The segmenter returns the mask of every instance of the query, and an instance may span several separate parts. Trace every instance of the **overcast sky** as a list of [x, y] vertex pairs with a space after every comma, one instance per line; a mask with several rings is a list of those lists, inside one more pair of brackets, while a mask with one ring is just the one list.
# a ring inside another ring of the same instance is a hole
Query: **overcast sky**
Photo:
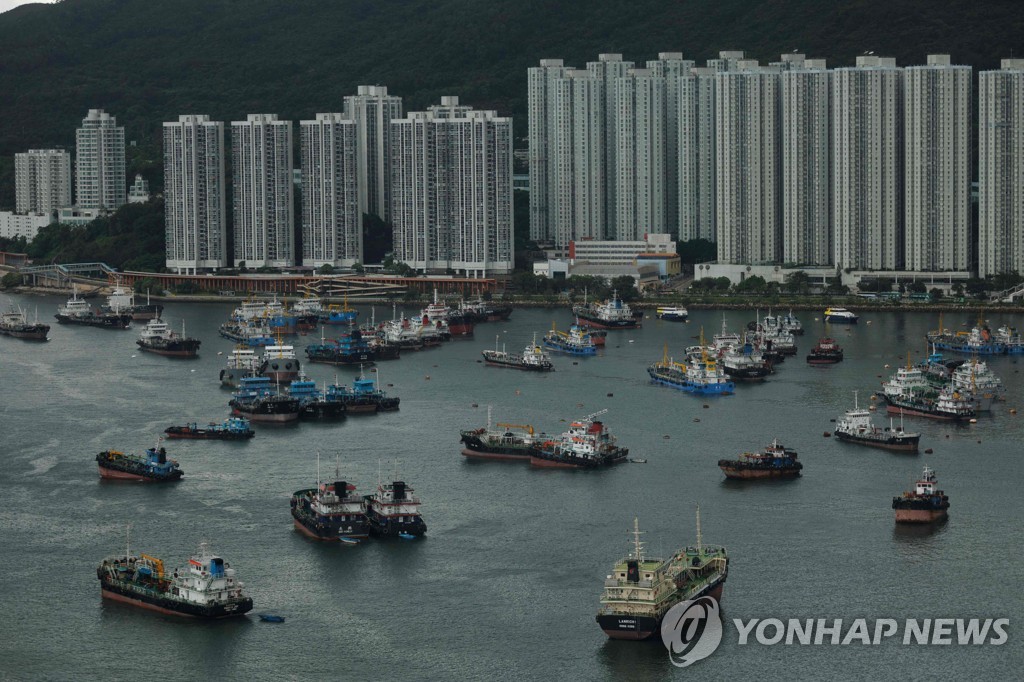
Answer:
[[[0, 0], [0, 12], [4, 12], [20, 5], [29, 4], [26, 0]], [[48, 2], [52, 0], [34, 0], [37, 2]]]

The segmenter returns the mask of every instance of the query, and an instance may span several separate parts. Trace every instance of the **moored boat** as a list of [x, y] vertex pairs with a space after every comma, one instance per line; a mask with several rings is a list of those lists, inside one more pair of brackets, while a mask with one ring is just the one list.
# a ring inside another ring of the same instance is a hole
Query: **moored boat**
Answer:
[[836, 307], [828, 307], [824, 313], [824, 321], [833, 323], [856, 324], [859, 318], [856, 314], [844, 308]]
[[229, 403], [235, 416], [243, 416], [254, 422], [287, 422], [294, 421], [299, 418], [300, 404], [296, 398], [275, 393], [271, 386], [269, 378], [261, 376], [241, 377], [238, 391], [234, 395], [233, 399]]
[[301, 363], [297, 358], [293, 346], [279, 343], [265, 347], [263, 358], [258, 373], [268, 378], [275, 384], [285, 384], [291, 382], [299, 373], [301, 369]]
[[729, 479], [782, 479], [795, 478], [801, 475], [803, 464], [798, 460], [796, 451], [786, 448], [776, 439], [760, 453], [744, 453], [736, 460], [719, 460], [718, 465]]
[[377, 537], [393, 537], [402, 536], [419, 537], [426, 533], [427, 527], [420, 512], [421, 502], [413, 493], [413, 489], [397, 478], [389, 483], [379, 483], [375, 492], [364, 498], [364, 506], [370, 534]]
[[557, 437], [549, 437], [537, 443], [530, 453], [530, 464], [537, 467], [587, 469], [592, 469], [624, 462], [628, 457], [629, 449], [616, 445], [616, 439], [610, 433], [604, 423], [595, 419], [609, 411], [605, 409], [582, 418], [571, 423], [569, 429]]
[[922, 476], [916, 483], [915, 490], [903, 492], [901, 496], [893, 498], [892, 507], [895, 511], [895, 523], [930, 523], [946, 519], [950, 505], [948, 496], [941, 490], [937, 488], [937, 479], [933, 470], [925, 465]]
[[114, 312], [95, 312], [85, 300], [79, 298], [75, 289], [72, 298], [62, 305], [58, 307], [58, 311], [55, 317], [60, 324], [81, 325], [112, 329], [127, 329], [131, 324], [132, 318], [130, 313]]
[[688, 310], [682, 306], [660, 306], [656, 308], [656, 318], [668, 321], [686, 321], [688, 318]]
[[252, 377], [257, 375], [261, 362], [254, 350], [239, 345], [228, 355], [226, 368], [221, 370], [219, 376], [222, 386], [236, 388], [240, 385], [242, 377]]
[[536, 334], [534, 334], [533, 342], [525, 347], [521, 354], [509, 353], [503, 349], [499, 350], [497, 346], [499, 337], [496, 337], [496, 346], [494, 350], [488, 349], [481, 352], [488, 365], [531, 371], [545, 372], [554, 370], [554, 366], [550, 360], [550, 358], [536, 342]]
[[917, 452], [921, 434], [905, 432], [902, 423], [902, 416], [900, 425], [897, 430], [892, 422], [888, 428], [880, 428], [872, 423], [870, 410], [859, 408], [857, 401], [857, 393], [854, 391], [855, 401], [854, 409], [846, 411], [844, 415], [837, 420], [834, 434], [839, 441], [895, 451], [910, 452]]
[[691, 393], [706, 395], [729, 395], [734, 393], [735, 385], [713, 357], [709, 355], [703, 343], [703, 333], [698, 353], [688, 359], [686, 364], [678, 363], [668, 356], [666, 344], [662, 359], [646, 368], [652, 381]]
[[325, 420], [338, 419], [346, 416], [347, 411], [345, 405], [330, 398], [326, 391], [317, 390], [316, 383], [301, 372], [290, 384], [286, 395], [299, 401], [299, 418], [307, 420]]
[[161, 316], [163, 309], [163, 304], [151, 304], [147, 291], [147, 303], [138, 305], [135, 301], [135, 294], [133, 290], [122, 285], [118, 279], [115, 283], [108, 296], [106, 304], [100, 307], [100, 311], [104, 313], [129, 314], [133, 320], [138, 321], [156, 319]]
[[725, 547], [706, 547], [703, 543], [698, 506], [696, 544], [679, 550], [666, 559], [646, 556], [637, 519], [633, 519], [633, 551], [613, 565], [612, 572], [605, 578], [600, 610], [595, 618], [600, 628], [612, 639], [645, 640], [660, 635], [664, 617], [671, 608], [684, 601], [695, 601], [707, 596], [720, 601], [728, 573], [728, 555]]
[[842, 349], [835, 340], [829, 337], [822, 337], [809, 353], [806, 358], [807, 363], [813, 365], [824, 365], [835, 364], [842, 361], [844, 356]]
[[255, 432], [251, 429], [250, 422], [246, 419], [238, 417], [231, 417], [218, 424], [212, 422], [207, 426], [199, 427], [195, 421], [181, 426], [172, 426], [165, 430], [166, 437], [170, 439], [228, 440], [245, 440], [255, 436]]
[[597, 349], [592, 338], [577, 325], [572, 325], [568, 332], [559, 331], [554, 327], [542, 337], [544, 347], [573, 355], [585, 356], [596, 355]]
[[320, 343], [307, 346], [305, 352], [310, 362], [315, 362], [338, 365], [373, 365], [376, 357], [375, 351], [359, 329], [353, 327], [350, 332], [342, 334], [336, 339], [327, 339], [322, 335]]
[[578, 304], [573, 307], [573, 313], [577, 319], [599, 328], [610, 329], [634, 329], [642, 326], [643, 311], [633, 311], [631, 307], [618, 297], [617, 291], [613, 291], [612, 297], [607, 301], [599, 303], [586, 303]]
[[180, 480], [183, 474], [176, 460], [168, 460], [165, 448], [158, 446], [147, 450], [144, 455], [139, 455], [112, 450], [101, 452], [95, 457], [101, 478], [144, 481], [149, 482], [164, 482]]
[[335, 480], [331, 482], [320, 482], [319, 453], [317, 463], [317, 487], [296, 491], [289, 502], [295, 528], [305, 536], [322, 541], [339, 541], [343, 539], [355, 540], [367, 538], [369, 534], [369, 527], [364, 506], [364, 498], [356, 493], [356, 485], [342, 479], [337, 466], [335, 472]]
[[193, 358], [198, 357], [198, 351], [201, 344], [200, 340], [186, 336], [183, 321], [181, 335], [175, 332], [164, 322], [159, 317], [150, 320], [140, 333], [140, 338], [135, 342], [142, 351], [170, 357]]
[[536, 434], [532, 425], [524, 424], [498, 423], [492, 429], [491, 410], [489, 406], [487, 425], [478, 429], [464, 430], [460, 432], [460, 441], [463, 445], [462, 455], [468, 458], [479, 459], [517, 461], [529, 461], [531, 452], [538, 443], [548, 439], [544, 434]]
[[38, 312], [34, 322], [29, 322], [25, 311], [11, 302], [10, 309], [0, 315], [0, 335], [4, 335], [29, 340], [44, 341], [48, 339], [49, 326], [38, 322]]

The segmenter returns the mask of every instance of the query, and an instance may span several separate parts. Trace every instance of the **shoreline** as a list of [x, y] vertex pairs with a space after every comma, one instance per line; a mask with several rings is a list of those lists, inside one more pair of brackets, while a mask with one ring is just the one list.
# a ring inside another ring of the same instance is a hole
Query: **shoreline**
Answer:
[[[840, 305], [850, 310], [861, 312], [908, 312], [949, 313], [995, 311], [1014, 314], [1024, 313], [1024, 304], [1013, 304], [982, 302], [965, 303], [889, 303], [845, 302]], [[832, 303], [826, 302], [804, 302], [784, 303], [775, 301], [713, 302], [696, 301], [686, 302], [684, 298], [671, 301], [640, 301], [630, 302], [630, 306], [645, 311], [668, 305], [682, 305], [691, 310], [771, 310], [818, 311], [822, 313]], [[248, 300], [248, 296], [158, 295], [153, 294], [149, 296], [153, 301], [188, 303], [237, 303]], [[424, 305], [430, 301], [427, 297], [414, 301], [397, 299], [348, 297], [349, 305], [395, 305], [401, 307]], [[494, 302], [506, 303], [519, 308], [568, 308], [574, 303], [567, 301], [505, 300], [495, 297]], [[12, 288], [6, 292], [28, 295], [67, 296], [70, 290], [61, 288], [20, 286]], [[78, 291], [81, 298], [93, 298], [100, 295], [107, 285], [89, 282], [91, 289]], [[324, 303], [342, 303], [343, 297], [323, 297]], [[296, 296], [278, 296], [279, 300], [289, 302], [302, 299]]]

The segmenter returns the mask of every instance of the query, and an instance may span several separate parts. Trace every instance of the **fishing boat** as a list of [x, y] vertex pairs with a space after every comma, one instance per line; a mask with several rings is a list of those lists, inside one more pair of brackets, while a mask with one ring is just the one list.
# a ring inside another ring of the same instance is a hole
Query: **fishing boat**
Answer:
[[631, 307], [618, 297], [617, 291], [613, 291], [612, 297], [605, 302], [588, 304], [586, 301], [573, 307], [573, 313], [577, 319], [599, 328], [612, 329], [635, 329], [642, 326], [642, 311], [633, 311]]
[[328, 482], [321, 481], [319, 452], [317, 458], [317, 487], [298, 490], [291, 496], [290, 505], [294, 526], [302, 534], [313, 539], [324, 541], [359, 540], [369, 537], [369, 526], [365, 510], [365, 499], [356, 493], [356, 485], [341, 478], [340, 466], [336, 464], [334, 481]]
[[167, 482], [180, 480], [183, 474], [177, 461], [168, 459], [166, 451], [159, 443], [156, 447], [147, 449], [144, 455], [139, 455], [112, 450], [101, 452], [96, 457], [100, 478], [107, 479], [133, 480], [147, 482]]
[[562, 332], [553, 327], [543, 338], [543, 345], [547, 348], [572, 355], [585, 356], [596, 355], [597, 349], [592, 338], [577, 325], [572, 325], [567, 332]]
[[48, 340], [49, 326], [38, 322], [38, 311], [34, 322], [29, 322], [25, 311], [12, 303], [8, 311], [0, 314], [0, 335], [4, 335], [27, 340], [42, 341]]
[[890, 420], [890, 427], [882, 428], [873, 424], [870, 410], [859, 408], [857, 401], [857, 392], [854, 392], [855, 402], [854, 408], [845, 412], [837, 421], [834, 433], [838, 441], [895, 451], [917, 453], [921, 434], [905, 432], [902, 422], [902, 413], [898, 429]]
[[895, 511], [895, 523], [930, 523], [945, 520], [948, 515], [948, 510], [950, 505], [948, 496], [941, 490], [937, 488], [938, 482], [934, 471], [929, 467], [925, 466], [922, 476], [916, 483], [915, 490], [902, 492], [902, 495], [893, 498], [892, 507]]
[[243, 584], [238, 580], [234, 569], [220, 557], [209, 552], [206, 543], [201, 544], [199, 552], [191, 556], [186, 566], [166, 573], [161, 559], [146, 554], [132, 555], [128, 542], [125, 555], [106, 557], [97, 568], [97, 577], [101, 584], [101, 597], [165, 614], [205, 619], [217, 619], [244, 615], [253, 608], [252, 599], [243, 593]]
[[656, 308], [656, 318], [668, 321], [686, 321], [688, 318], [688, 311], [685, 307], [679, 306], [660, 306]]
[[171, 439], [227, 440], [245, 440], [254, 437], [256, 432], [252, 430], [249, 420], [238, 417], [231, 417], [218, 424], [211, 422], [207, 427], [199, 427], [195, 421], [181, 426], [171, 426], [165, 430], [166, 438]]
[[744, 480], [753, 479], [789, 479], [799, 477], [803, 466], [798, 460], [796, 451], [786, 448], [775, 439], [772, 443], [762, 451], [757, 453], [744, 453], [736, 460], [719, 460], [718, 465], [727, 478]]
[[856, 314], [844, 308], [836, 307], [829, 307], [824, 312], [824, 321], [833, 323], [856, 324], [859, 318]]
[[74, 289], [72, 298], [62, 305], [58, 307], [58, 311], [55, 317], [60, 324], [91, 326], [110, 329], [127, 329], [131, 324], [132, 318], [130, 313], [108, 312], [95, 312], [87, 302], [77, 296], [77, 289]]
[[483, 350], [482, 354], [487, 364], [494, 366], [540, 372], [553, 371], [554, 367], [549, 356], [536, 342], [536, 334], [534, 334], [533, 342], [525, 347], [521, 354], [507, 353], [503, 348], [499, 350], [497, 346], [499, 337], [496, 336], [495, 350]]
[[238, 345], [227, 357], [226, 368], [221, 370], [219, 376], [222, 386], [237, 388], [242, 378], [256, 376], [259, 371], [261, 361], [254, 350]]
[[422, 503], [413, 493], [413, 489], [397, 478], [388, 483], [378, 483], [376, 492], [364, 498], [365, 502], [364, 506], [370, 534], [377, 537], [396, 537], [403, 533], [410, 536], [417, 537], [426, 534], [427, 527], [422, 517], [420, 509]]
[[680, 549], [666, 559], [646, 555], [637, 518], [632, 529], [632, 551], [613, 565], [612, 572], [606, 577], [600, 602], [602, 606], [595, 617], [598, 625], [610, 639], [645, 640], [661, 635], [663, 619], [672, 607], [685, 601], [696, 601], [707, 596], [720, 601], [728, 573], [728, 555], [725, 547], [708, 547], [703, 544], [698, 506], [696, 545]]
[[617, 445], [615, 437], [611, 435], [604, 423], [596, 419], [609, 411], [605, 409], [570, 423], [570, 428], [558, 437], [550, 437], [539, 442], [530, 452], [530, 464], [536, 467], [586, 469], [592, 469], [616, 464], [625, 461], [628, 457], [629, 449]]
[[817, 345], [810, 351], [806, 358], [807, 363], [813, 365], [826, 365], [835, 364], [843, 360], [843, 351], [836, 341], [830, 337], [821, 337]]
[[182, 332], [179, 334], [175, 332], [160, 318], [155, 318], [150, 320], [140, 333], [140, 337], [136, 342], [141, 351], [152, 353], [169, 357], [188, 358], [197, 358], [201, 340], [186, 336], [184, 322], [182, 320]]

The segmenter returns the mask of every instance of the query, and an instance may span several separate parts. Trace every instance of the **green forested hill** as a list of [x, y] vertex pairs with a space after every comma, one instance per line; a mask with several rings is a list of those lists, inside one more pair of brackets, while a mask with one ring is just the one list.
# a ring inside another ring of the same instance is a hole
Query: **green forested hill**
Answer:
[[722, 49], [742, 49], [762, 60], [796, 49], [841, 66], [866, 50], [897, 57], [901, 64], [921, 63], [928, 52], [950, 52], [956, 62], [990, 69], [1011, 52], [1024, 56], [1024, 13], [1018, 0], [943, 1], [939, 0], [559, 0], [65, 0], [55, 5], [26, 5], [0, 16], [0, 169], [0, 205], [11, 204], [10, 154], [35, 146], [73, 145], [73, 130], [89, 108], [106, 108], [126, 127], [128, 140], [137, 140], [136, 167], [146, 161], [159, 168], [159, 123], [188, 111], [230, 121], [251, 112], [270, 111], [294, 119], [341, 107], [342, 98], [360, 84], [385, 84], [406, 99], [406, 109], [425, 107], [443, 94], [458, 94], [468, 103], [515, 115], [518, 134], [525, 134], [526, 68], [541, 58], [560, 57], [580, 67], [601, 52], [620, 52], [639, 63], [663, 51], [678, 51], [702, 61]]

